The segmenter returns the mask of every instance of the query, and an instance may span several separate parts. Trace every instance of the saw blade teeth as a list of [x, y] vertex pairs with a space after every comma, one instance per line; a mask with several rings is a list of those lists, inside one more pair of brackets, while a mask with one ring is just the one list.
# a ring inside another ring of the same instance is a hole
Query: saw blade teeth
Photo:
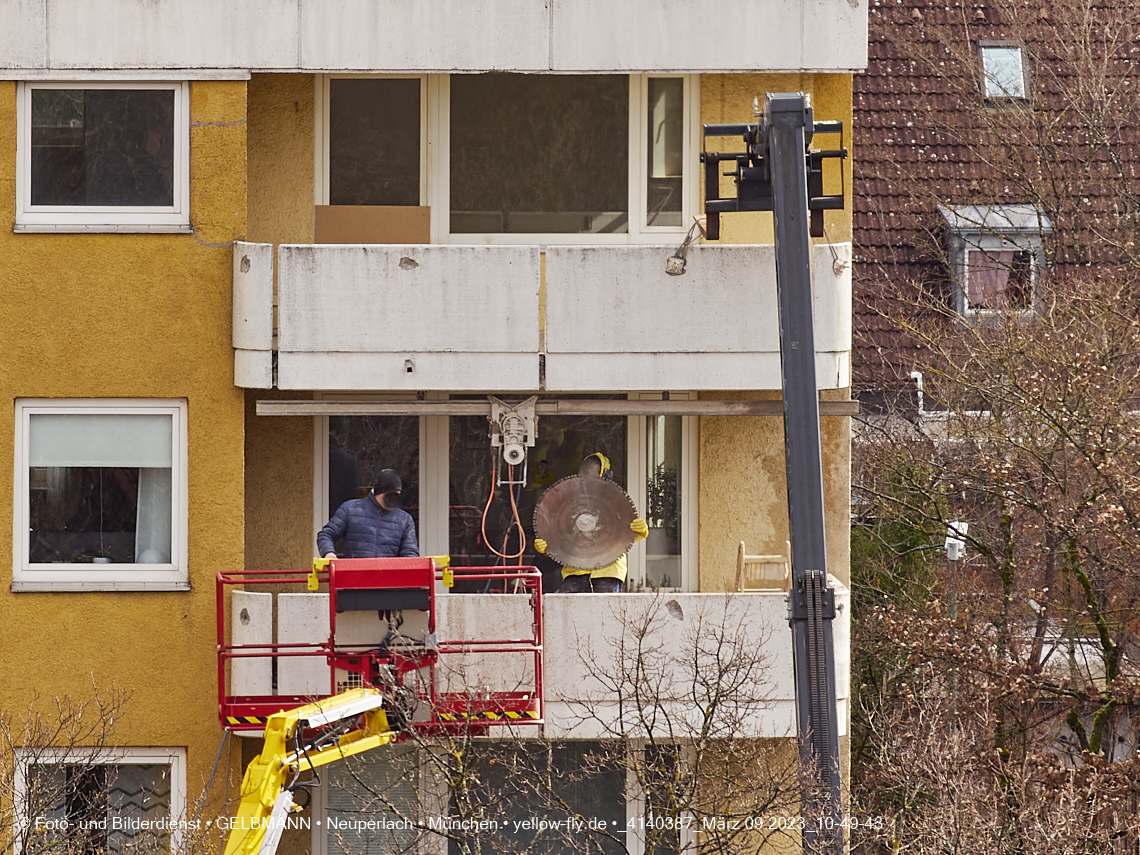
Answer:
[[537, 503], [534, 515], [535, 535], [547, 541], [546, 554], [564, 566], [585, 570], [594, 570], [611, 564], [627, 552], [636, 539], [630, 525], [637, 516], [636, 508], [628, 494], [617, 484], [600, 478], [575, 475], [560, 480], [547, 489]]

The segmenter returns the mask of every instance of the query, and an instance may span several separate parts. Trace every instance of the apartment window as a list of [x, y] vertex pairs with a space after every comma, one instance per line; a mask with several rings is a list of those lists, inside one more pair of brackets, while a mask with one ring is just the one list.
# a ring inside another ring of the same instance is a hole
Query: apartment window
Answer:
[[185, 83], [106, 83], [96, 86], [73, 83], [21, 83], [18, 93], [17, 231], [189, 231], [189, 85]]
[[630, 95], [627, 77], [611, 75], [455, 75], [451, 77], [450, 142], [450, 233], [620, 233], [628, 231], [629, 110]]
[[978, 47], [982, 68], [982, 81], [983, 95], [988, 99], [1026, 99], [1028, 90], [1026, 70], [1024, 63], [1022, 46], [1011, 42], [981, 42]]
[[[517, 554], [520, 540], [506, 486], [496, 485], [494, 502], [487, 506], [492, 486], [492, 455], [485, 416], [329, 416], [317, 418], [316, 483], [314, 535], [343, 501], [365, 495], [380, 468], [396, 468], [404, 481], [404, 507], [415, 519], [422, 554], [450, 554], [456, 564], [479, 566], [503, 563], [496, 553]], [[544, 490], [556, 481], [576, 474], [584, 456], [600, 450], [610, 459], [616, 482], [626, 489], [649, 526], [649, 538], [633, 545], [628, 558], [629, 588], [695, 589], [697, 418], [675, 416], [585, 416], [561, 415], [540, 417], [536, 445], [527, 452], [526, 483], [512, 487], [527, 546], [522, 560], [542, 568], [548, 591], [561, 582], [560, 566], [533, 551], [533, 511]], [[637, 397], [650, 400], [660, 394], [642, 393]]]
[[[462, 851], [497, 853], [572, 853], [639, 855], [693, 850], [694, 842], [691, 831], [666, 831], [653, 849], [645, 844], [645, 819], [651, 816], [669, 817], [667, 800], [652, 771], [665, 768], [678, 753], [668, 746], [652, 749], [617, 741], [478, 740], [469, 744], [457, 768], [445, 756], [407, 745], [391, 745], [328, 767], [326, 784], [314, 791], [314, 814], [313, 855], [336, 855], [361, 852], [415, 852], [445, 855]], [[634, 765], [648, 771], [648, 792], [641, 791]], [[567, 827], [566, 817], [580, 817], [581, 826]], [[548, 821], [542, 828], [530, 821], [536, 818]], [[448, 788], [448, 777], [459, 785]]]
[[[417, 77], [326, 77], [321, 84], [318, 115], [318, 222], [326, 205], [429, 207], [433, 241], [508, 243], [533, 240], [604, 243], [651, 241], [656, 234], [674, 235], [685, 230], [696, 203], [693, 167], [697, 137], [694, 77], [686, 76], [476, 74]], [[386, 226], [376, 231], [378, 241], [393, 230], [391, 217], [417, 215], [388, 211]], [[379, 215], [361, 211], [360, 222]]]
[[945, 206], [938, 208], [947, 225], [947, 242], [953, 282], [952, 303], [956, 312], [964, 317], [976, 317], [1004, 312], [1032, 312], [1038, 298], [1045, 261], [1043, 241], [1053, 230], [1050, 219], [1033, 205]]
[[178, 852], [186, 828], [185, 755], [184, 749], [160, 748], [124, 748], [120, 749], [17, 749], [15, 788], [16, 827], [26, 831], [16, 838], [16, 852], [135, 853]]
[[183, 589], [187, 587], [186, 532], [186, 407], [183, 401], [53, 400], [17, 400], [14, 590], [108, 590]]

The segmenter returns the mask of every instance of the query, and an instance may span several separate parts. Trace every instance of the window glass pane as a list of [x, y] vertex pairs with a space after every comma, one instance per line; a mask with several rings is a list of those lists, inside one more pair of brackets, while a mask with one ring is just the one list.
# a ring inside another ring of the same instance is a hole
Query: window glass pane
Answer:
[[[451, 417], [450, 424], [450, 554], [457, 565], [486, 566], [502, 562], [483, 539], [483, 511], [487, 508], [485, 529], [491, 548], [511, 556], [518, 551], [517, 529], [512, 526], [513, 513], [506, 486], [497, 487], [495, 500], [486, 508], [492, 482], [491, 469], [494, 459], [491, 451], [486, 417]], [[527, 483], [515, 488], [515, 501], [528, 542], [524, 563], [533, 563], [543, 571], [544, 589], [551, 590], [561, 579], [560, 566], [548, 558], [533, 552], [533, 515], [538, 501], [545, 489], [556, 481], [576, 474], [583, 458], [599, 450], [610, 459], [616, 483], [626, 487], [627, 418], [620, 416], [543, 416], [539, 421], [535, 448], [528, 449]]]
[[362, 205], [417, 206], [420, 202], [420, 79], [393, 78], [372, 79], [334, 79], [330, 81], [329, 134], [329, 202], [333, 205]]
[[648, 161], [647, 226], [681, 226], [681, 218], [684, 121], [683, 123], [683, 80], [679, 78], [650, 78], [648, 82]]
[[668, 855], [685, 851], [682, 847], [680, 828], [684, 813], [680, 808], [685, 800], [684, 788], [685, 774], [680, 746], [672, 744], [647, 745], [644, 750], [644, 769], [646, 788], [646, 815], [657, 821], [648, 825], [644, 832], [648, 844], [645, 851], [652, 851], [653, 855]]
[[171, 807], [170, 766], [163, 764], [75, 764], [47, 764], [31, 768], [28, 813], [58, 821], [42, 835], [32, 838], [35, 843], [29, 853], [67, 852], [84, 853], [148, 853], [167, 850]]
[[985, 88], [987, 97], [994, 97], [1025, 98], [1025, 87], [1021, 48], [1014, 46], [986, 46], [981, 49], [985, 78]]
[[166, 414], [84, 414], [30, 414], [30, 462], [32, 466], [126, 466], [171, 467], [173, 416]]
[[171, 469], [173, 417], [167, 414], [30, 414], [29, 419], [29, 561], [33, 563], [164, 564], [171, 563], [173, 490]]
[[538, 75], [498, 74], [451, 76], [450, 204], [452, 233], [599, 233], [628, 231], [628, 77], [618, 75]]
[[419, 420], [416, 416], [329, 416], [329, 518], [344, 501], [364, 496], [373, 485], [380, 471], [386, 468], [395, 470], [402, 481], [402, 508], [412, 516], [418, 532]]
[[1032, 255], [1026, 251], [983, 251], [975, 250], [968, 253], [968, 297], [971, 309], [978, 310], [1028, 309], [1032, 300]]
[[31, 200], [33, 205], [88, 206], [172, 206], [174, 194], [174, 115], [175, 93], [173, 89], [55, 89], [39, 88], [31, 90]]
[[172, 493], [170, 469], [111, 467], [32, 467], [30, 471], [30, 520], [29, 561], [33, 563], [164, 564], [171, 562], [171, 529]]
[[645, 518], [649, 526], [649, 532], [646, 542], [646, 585], [653, 587], [681, 587], [681, 540], [682, 416], [647, 416], [646, 430], [647, 444], [647, 473]]
[[[499, 829], [463, 835], [462, 830], [448, 842], [449, 855], [472, 851], [488, 855], [616, 855], [627, 851], [624, 845], [626, 828], [625, 769], [611, 753], [624, 747], [621, 743], [575, 742], [525, 745], [488, 742], [474, 744], [468, 762], [470, 786], [462, 793], [452, 792], [450, 814], [454, 819], [484, 815], [499, 821]], [[534, 819], [565, 822], [567, 817], [579, 817], [594, 828], [572, 829], [566, 826], [538, 828], [514, 826]]]

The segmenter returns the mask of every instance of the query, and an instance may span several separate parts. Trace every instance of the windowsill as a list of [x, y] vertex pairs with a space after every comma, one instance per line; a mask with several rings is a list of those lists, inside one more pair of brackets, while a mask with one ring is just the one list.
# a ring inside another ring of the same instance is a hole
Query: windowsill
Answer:
[[188, 581], [148, 581], [144, 580], [128, 581], [115, 581], [40, 580], [36, 581], [14, 581], [10, 589], [13, 593], [36, 592], [187, 592], [193, 589]]
[[141, 233], [186, 234], [194, 233], [193, 227], [190, 223], [176, 224], [146, 224], [142, 223], [124, 224], [69, 224], [31, 223], [16, 223], [13, 228], [13, 233]]

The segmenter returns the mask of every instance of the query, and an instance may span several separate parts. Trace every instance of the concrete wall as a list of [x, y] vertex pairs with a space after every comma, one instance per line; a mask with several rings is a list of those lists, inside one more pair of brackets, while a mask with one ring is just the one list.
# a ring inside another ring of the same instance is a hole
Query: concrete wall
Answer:
[[478, 15], [462, 0], [422, 0], [413, 4], [367, 0], [251, 0], [237, 4], [221, 0], [153, 0], [0, 0], [0, 50], [12, 75], [19, 69], [216, 69], [447, 71], [510, 70], [539, 71], [707, 71], [852, 70], [865, 67], [867, 6], [863, 0], [724, 0], [714, 5], [698, 0], [626, 0], [619, 4], [597, 0], [561, 0], [546, 4], [523, 0], [494, 0], [478, 7]]
[[[24, 397], [180, 398], [188, 401], [189, 473], [189, 591], [165, 593], [11, 593], [12, 538], [0, 537], [0, 647], [0, 709], [20, 715], [36, 697], [40, 711], [54, 713], [53, 697], [90, 698], [93, 685], [106, 695], [115, 686], [131, 694], [111, 741], [121, 745], [188, 747], [188, 790], [194, 799], [208, 778], [221, 738], [215, 703], [214, 574], [242, 566], [244, 487], [243, 394], [233, 386], [231, 311], [232, 244], [245, 230], [246, 85], [242, 82], [197, 82], [191, 90], [191, 234], [13, 234], [16, 128], [14, 83], [0, 83], [0, 235], [0, 325], [6, 345], [0, 368], [0, 479], [0, 502], [7, 520], [12, 519], [14, 399]], [[6, 21], [30, 5], [5, 3], [0, 14]]]

